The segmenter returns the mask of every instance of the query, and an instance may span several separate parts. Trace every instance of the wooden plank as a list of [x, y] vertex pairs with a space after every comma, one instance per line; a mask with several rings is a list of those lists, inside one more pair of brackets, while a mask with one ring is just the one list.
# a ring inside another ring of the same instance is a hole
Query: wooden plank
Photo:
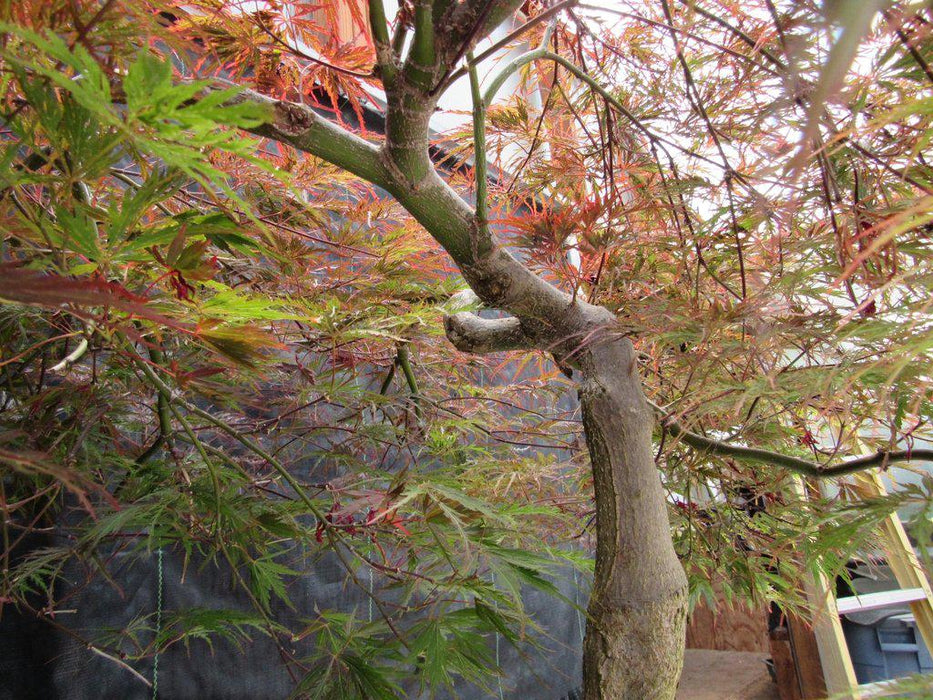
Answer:
[[898, 589], [867, 594], [849, 596], [838, 598], [836, 603], [839, 614], [871, 610], [894, 606], [926, 599], [926, 593], [923, 588], [912, 588], [908, 589]]
[[[933, 592], [916, 556], [898, 515], [894, 513], [883, 522], [883, 544], [889, 565], [901, 587], [909, 589], [923, 589], [924, 598], [910, 603], [911, 610], [916, 620], [918, 629], [928, 649], [933, 653]], [[877, 497], [885, 495], [886, 491], [878, 473], [869, 473], [856, 476], [856, 484], [864, 495]]]
[[[333, 31], [335, 38], [341, 42], [355, 46], [365, 46], [372, 45], [368, 28], [368, 3], [363, 0], [327, 0], [333, 4], [327, 9], [322, 3], [310, 12], [311, 19], [320, 26]], [[357, 22], [354, 18], [354, 7], [361, 16], [363, 22]], [[332, 19], [336, 19], [336, 26], [332, 23]]]
[[[847, 694], [851, 697], [858, 697], [856, 677], [836, 606], [835, 593], [822, 573], [814, 575], [808, 574], [804, 576], [804, 588], [810, 607], [813, 612], [812, 627], [814, 634], [828, 694]], [[807, 498], [803, 480], [796, 476], [791, 479], [791, 491], [803, 502]]]
[[802, 700], [820, 700], [827, 696], [827, 686], [815, 634], [813, 630], [803, 618], [788, 614], [786, 623], [789, 631], [789, 639]]
[[790, 642], [789, 631], [786, 627], [777, 627], [769, 633], [770, 649], [779, 693], [781, 700], [802, 700], [797, 673]]
[[730, 607], [720, 602], [715, 609], [711, 609], [704, 601], [696, 606], [689, 619], [687, 629], [687, 648], [743, 652], [767, 652], [769, 648], [767, 625], [767, 612], [764, 607], [752, 608], [743, 604], [735, 604]]

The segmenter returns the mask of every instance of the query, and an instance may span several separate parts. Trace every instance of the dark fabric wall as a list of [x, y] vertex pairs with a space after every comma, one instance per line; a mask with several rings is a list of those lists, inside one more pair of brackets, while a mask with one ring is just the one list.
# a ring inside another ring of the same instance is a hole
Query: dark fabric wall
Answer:
[[[8, 608], [0, 625], [3, 655], [0, 659], [0, 698], [12, 700], [41, 699], [96, 700], [102, 698], [141, 700], [153, 697], [152, 689], [131, 672], [47, 625], [13, 614]], [[188, 647], [176, 644], [158, 658], [158, 697], [166, 699], [273, 700], [291, 697], [295, 685], [286, 670], [275, 644], [266, 637], [256, 637], [240, 649], [223, 640], [215, 641], [212, 648], [205, 642], [195, 641]], [[526, 606], [547, 634], [538, 637], [539, 649], [529, 644], [516, 648], [503, 639], [489, 639], [507, 676], [501, 682], [502, 698], [557, 699], [568, 696], [580, 683], [583, 614], [539, 590], [528, 590], [525, 595]], [[103, 628], [119, 629], [137, 617], [156, 611], [159, 574], [155, 552], [150, 559], [128, 565], [118, 554], [112, 566], [112, 584], [98, 578], [68, 604], [76, 612], [60, 616], [63, 622], [77, 631], [98, 633]], [[189, 568], [183, 581], [181, 558], [172, 552], [163, 555], [163, 609], [168, 610], [201, 607], [249, 610], [249, 601], [235, 589], [229, 570]], [[368, 596], [348, 582], [339, 561], [333, 555], [318, 561], [289, 587], [296, 610], [275, 609], [275, 619], [286, 624], [302, 615], [312, 617], [315, 609], [356, 610], [365, 620]], [[486, 691], [461, 684], [453, 697], [474, 700], [490, 697]], [[579, 596], [570, 573], [554, 581], [570, 601]], [[143, 663], [133, 662], [134, 670], [151, 682], [154, 676], [152, 660]], [[413, 677], [405, 697], [418, 698], [417, 683]], [[65, 578], [81, 579], [82, 573], [72, 570]], [[301, 653], [300, 642], [290, 649]], [[494, 698], [500, 689], [493, 681]]]

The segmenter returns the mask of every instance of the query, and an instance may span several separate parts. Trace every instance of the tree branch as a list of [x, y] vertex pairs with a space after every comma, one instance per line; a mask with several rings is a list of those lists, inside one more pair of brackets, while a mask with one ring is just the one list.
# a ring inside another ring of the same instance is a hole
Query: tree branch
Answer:
[[414, 15], [414, 33], [411, 47], [406, 65], [406, 77], [416, 85], [427, 90], [432, 87], [431, 83], [436, 65], [435, 41], [433, 17], [433, 9], [431, 0], [415, 0]]
[[384, 84], [392, 83], [396, 77], [397, 69], [394, 59], [393, 50], [388, 32], [388, 25], [382, 0], [368, 0], [369, 8], [369, 18], [377, 60], [381, 75]]
[[528, 349], [534, 347], [534, 343], [525, 333], [518, 318], [512, 317], [492, 319], [485, 319], [472, 312], [460, 312], [444, 317], [445, 332], [449, 341], [461, 352], [476, 354], [482, 354], [512, 350]]
[[397, 23], [392, 36], [391, 45], [394, 57], [401, 61], [406, 39], [408, 32], [408, 28], [403, 17], [399, 16], [396, 21]]
[[[498, 246], [490, 233], [477, 231], [474, 210], [444, 180], [433, 166], [428, 151], [428, 124], [434, 105], [430, 97], [406, 86], [400, 76], [399, 84], [389, 94], [386, 143], [382, 149], [331, 123], [305, 105], [275, 99], [244, 89], [231, 102], [251, 101], [270, 106], [271, 122], [248, 130], [252, 133], [281, 142], [324, 159], [386, 190], [442, 245], [461, 269], [469, 285], [491, 307], [502, 309], [528, 322], [532, 319], [551, 325], [575, 306], [571, 297], [536, 275], [507, 251]], [[585, 313], [602, 316], [607, 327], [615, 323], [615, 317], [592, 306]], [[575, 313], [584, 313], [584, 309], [578, 307]]]
[[475, 208], [477, 225], [481, 235], [486, 234], [488, 227], [487, 192], [488, 185], [487, 180], [488, 175], [487, 170], [485, 136], [485, 127], [486, 105], [482, 98], [478, 76], [472, 53], [468, 53], [467, 57], [473, 106], [474, 152], [474, 175], [476, 191], [476, 203]]
[[651, 141], [659, 140], [641, 122], [591, 76], [567, 59], [549, 50], [546, 45], [517, 56], [499, 72], [488, 86], [484, 95], [484, 104], [492, 104], [496, 95], [509, 77], [527, 64], [540, 60], [547, 60], [555, 62], [566, 69], [596, 92], [629, 121]]
[[[319, 157], [344, 169], [378, 186], [387, 188], [392, 180], [380, 157], [380, 150], [377, 146], [334, 124], [305, 105], [269, 97], [248, 89], [244, 89], [231, 99], [232, 104], [247, 101], [268, 106], [272, 117], [269, 122], [248, 130], [261, 137], [272, 139]], [[228, 86], [237, 86], [227, 81], [217, 81]]]
[[663, 409], [649, 401], [653, 409], [662, 417], [660, 422], [663, 429], [689, 446], [712, 455], [731, 457], [740, 461], [766, 464], [787, 469], [798, 474], [817, 478], [838, 477], [874, 468], [883, 467], [895, 462], [926, 461], [933, 461], [933, 450], [927, 449], [892, 451], [879, 451], [874, 454], [841, 462], [833, 465], [819, 463], [763, 449], [740, 446], [706, 437], [686, 429], [670, 417], [663, 417]]
[[[164, 392], [157, 386], [156, 391], [157, 400], [156, 409], [159, 426], [159, 432], [152, 445], [136, 458], [135, 463], [141, 465], [150, 459], [163, 444], [168, 444], [171, 448], [172, 430], [170, 399], [170, 394]], [[148, 353], [152, 363], [159, 366], [163, 366], [165, 361], [163, 352], [154, 339], [148, 346]]]
[[403, 343], [399, 345], [397, 353], [397, 361], [402, 370], [409, 388], [414, 406], [415, 414], [419, 421], [423, 420], [423, 416], [420, 404], [420, 393], [415, 375], [412, 368], [407, 343]]
[[86, 331], [84, 337], [82, 337], [75, 349], [60, 361], [49, 369], [50, 372], [66, 372], [76, 363], [81, 359], [86, 352], [89, 346], [89, 339]]

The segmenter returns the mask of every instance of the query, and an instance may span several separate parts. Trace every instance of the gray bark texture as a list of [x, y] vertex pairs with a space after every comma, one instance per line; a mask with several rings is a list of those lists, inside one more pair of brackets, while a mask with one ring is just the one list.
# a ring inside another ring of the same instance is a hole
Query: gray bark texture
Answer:
[[[389, 191], [452, 256], [472, 290], [487, 307], [507, 312], [508, 318], [484, 319], [464, 311], [444, 320], [449, 340], [464, 352], [545, 349], [553, 353], [561, 365], [575, 368], [595, 486], [597, 538], [596, 567], [584, 648], [584, 693], [586, 700], [673, 699], [682, 667], [687, 597], [687, 581], [672, 544], [665, 497], [652, 454], [653, 414], [643, 395], [632, 345], [619, 329], [617, 318], [605, 309], [574, 299], [537, 276], [491, 238], [474, 211], [438, 174], [429, 156], [428, 125], [438, 97], [434, 90], [456, 61], [492, 28], [490, 17], [505, 18], [522, 4], [516, 0], [496, 0], [490, 12], [480, 0], [450, 3], [415, 0], [416, 21], [413, 48], [405, 61], [399, 55], [380, 67], [388, 98], [385, 142], [378, 147], [334, 126], [308, 108], [244, 91], [238, 99], [270, 104], [270, 121], [253, 131], [321, 157]], [[375, 27], [374, 36], [383, 36], [381, 27]], [[432, 10], [445, 9], [431, 20]]]
[[584, 649], [584, 695], [587, 699], [644, 698], [673, 698], [682, 668], [686, 618], [687, 580], [672, 544], [664, 494], [653, 459], [651, 438], [654, 416], [642, 393], [632, 346], [627, 339], [597, 340], [583, 352], [583, 380], [579, 387], [585, 433], [593, 471], [596, 500], [597, 549], [595, 577]]

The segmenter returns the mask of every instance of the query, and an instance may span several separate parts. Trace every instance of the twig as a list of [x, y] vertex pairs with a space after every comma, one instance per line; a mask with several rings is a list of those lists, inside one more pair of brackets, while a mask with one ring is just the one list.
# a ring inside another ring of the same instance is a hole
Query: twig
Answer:
[[402, 370], [408, 384], [412, 397], [415, 413], [419, 421], [423, 420], [423, 416], [420, 404], [421, 399], [416, 379], [411, 365], [407, 342], [398, 347], [398, 363]]
[[59, 362], [52, 366], [49, 371], [55, 372], [66, 371], [76, 363], [86, 352], [89, 346], [89, 341], [87, 337], [83, 337], [74, 350]]
[[148, 687], [152, 687], [152, 683], [148, 679], [125, 662], [115, 656], [103, 651], [97, 647], [89, 644], [87, 648], [94, 653], [99, 655], [115, 663], [122, 668], [128, 671]]

